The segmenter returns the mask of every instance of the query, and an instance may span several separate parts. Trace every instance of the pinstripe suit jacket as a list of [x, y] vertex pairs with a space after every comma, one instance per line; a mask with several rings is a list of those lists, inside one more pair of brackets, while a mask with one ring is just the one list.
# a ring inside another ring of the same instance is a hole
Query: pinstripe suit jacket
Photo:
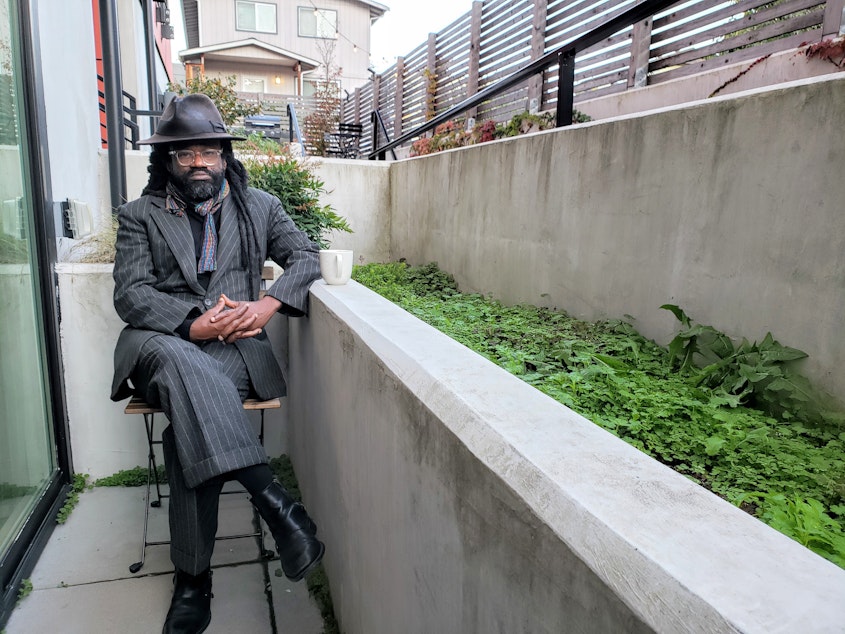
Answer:
[[[228, 196], [222, 205], [217, 251], [217, 264], [206, 291], [197, 280], [195, 249], [188, 216], [167, 211], [164, 198], [147, 195], [121, 206], [118, 215], [119, 224], [113, 277], [115, 281], [114, 302], [117, 313], [128, 324], [121, 333], [115, 349], [115, 369], [111, 399], [120, 400], [132, 395], [127, 380], [135, 367], [143, 344], [153, 335], [161, 333], [172, 335], [195, 307], [204, 312], [214, 306], [222, 292], [234, 300], [249, 300], [250, 283], [259, 283], [261, 270], [245, 270], [241, 264], [237, 212], [232, 196]], [[248, 191], [248, 206], [259, 236], [260, 262], [271, 259], [284, 268], [284, 273], [267, 292], [295, 311], [307, 312], [309, 286], [319, 275], [318, 247], [293, 224], [277, 197], [251, 187]], [[266, 337], [252, 337], [235, 342], [245, 361], [255, 391], [260, 398], [271, 398], [285, 394], [284, 380]]]

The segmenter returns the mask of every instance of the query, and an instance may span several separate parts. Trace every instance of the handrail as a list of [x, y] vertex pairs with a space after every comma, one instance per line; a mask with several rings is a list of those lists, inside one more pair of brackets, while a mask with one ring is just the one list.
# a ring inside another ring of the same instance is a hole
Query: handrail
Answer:
[[[124, 139], [129, 141], [132, 149], [138, 149], [137, 144], [140, 132], [137, 117], [142, 116], [159, 117], [162, 113], [161, 111], [143, 110], [136, 109], [137, 101], [132, 94], [122, 89], [121, 94], [123, 99], [128, 101], [128, 105], [122, 103], [121, 106], [124, 115], [129, 115], [122, 118], [122, 124], [131, 132], [127, 140], [124, 132]], [[104, 113], [106, 112], [105, 99], [105, 93], [98, 88], [99, 111]], [[97, 74], [98, 83], [104, 83], [104, 76]]]
[[[379, 110], [376, 109], [371, 112], [372, 136], [372, 148], [378, 148], [379, 130], [380, 129], [388, 143], [390, 142], [390, 137]], [[384, 160], [386, 150], [379, 153], [379, 160]], [[398, 159], [395, 152], [392, 148], [390, 150], [394, 160]]]
[[555, 64], [559, 64], [557, 107], [556, 123], [558, 127], [571, 124], [573, 111], [574, 67], [575, 56], [625, 27], [640, 22], [665, 9], [679, 2], [679, 0], [644, 0], [644, 1], [571, 41], [548, 53], [507, 77], [457, 104], [450, 109], [381, 147], [375, 148], [368, 155], [368, 159], [384, 158], [385, 153], [453, 118], [457, 115], [477, 106], [486, 100], [503, 92]]
[[294, 133], [301, 148], [301, 157], [305, 158], [307, 155], [306, 153], [305, 142], [300, 129], [293, 104], [288, 103], [286, 107], [289, 120], [289, 142], [294, 143]]

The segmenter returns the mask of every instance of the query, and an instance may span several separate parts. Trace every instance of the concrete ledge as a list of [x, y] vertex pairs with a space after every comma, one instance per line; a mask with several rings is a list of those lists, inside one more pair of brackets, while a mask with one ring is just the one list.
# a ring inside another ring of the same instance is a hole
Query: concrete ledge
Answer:
[[291, 321], [291, 439], [294, 462], [305, 497], [328, 545], [326, 560], [335, 607], [345, 632], [493, 631], [831, 632], [840, 631], [845, 618], [845, 572], [655, 461], [358, 284], [330, 288], [319, 281], [312, 287], [311, 318]]

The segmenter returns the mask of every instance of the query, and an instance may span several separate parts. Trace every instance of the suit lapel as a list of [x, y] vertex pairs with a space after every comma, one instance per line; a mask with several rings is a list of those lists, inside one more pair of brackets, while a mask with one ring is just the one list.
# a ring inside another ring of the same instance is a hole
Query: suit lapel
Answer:
[[164, 202], [161, 198], [161, 203], [156, 205], [150, 210], [151, 216], [159, 229], [167, 244], [176, 259], [184, 278], [193, 291], [204, 296], [206, 292], [197, 280], [195, 249], [189, 219], [185, 213], [176, 214], [168, 212], [163, 207]]

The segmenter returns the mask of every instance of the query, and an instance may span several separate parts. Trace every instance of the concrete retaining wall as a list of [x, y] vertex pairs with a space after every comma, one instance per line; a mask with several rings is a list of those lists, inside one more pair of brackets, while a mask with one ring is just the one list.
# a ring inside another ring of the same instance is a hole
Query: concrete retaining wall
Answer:
[[839, 141], [845, 117], [845, 78], [839, 75], [785, 84], [780, 87], [556, 130], [393, 163], [390, 172], [391, 257], [419, 264], [434, 261], [455, 276], [464, 290], [488, 293], [509, 303], [523, 302], [560, 308], [580, 318], [634, 318], [634, 325], [645, 335], [665, 344], [678, 329], [675, 318], [658, 307], [666, 303], [680, 304], [694, 320], [711, 325], [735, 338], [762, 339], [769, 330], [781, 342], [810, 354], [804, 370], [840, 399], [845, 393], [845, 257], [844, 181], [838, 166], [845, 164], [845, 145]]
[[319, 281], [312, 288], [310, 319], [291, 322], [291, 382], [292, 455], [305, 498], [327, 544], [326, 564], [336, 613], [348, 634], [410, 633], [509, 632], [839, 632], [845, 619], [845, 572], [631, 447], [358, 284], [330, 288]]

